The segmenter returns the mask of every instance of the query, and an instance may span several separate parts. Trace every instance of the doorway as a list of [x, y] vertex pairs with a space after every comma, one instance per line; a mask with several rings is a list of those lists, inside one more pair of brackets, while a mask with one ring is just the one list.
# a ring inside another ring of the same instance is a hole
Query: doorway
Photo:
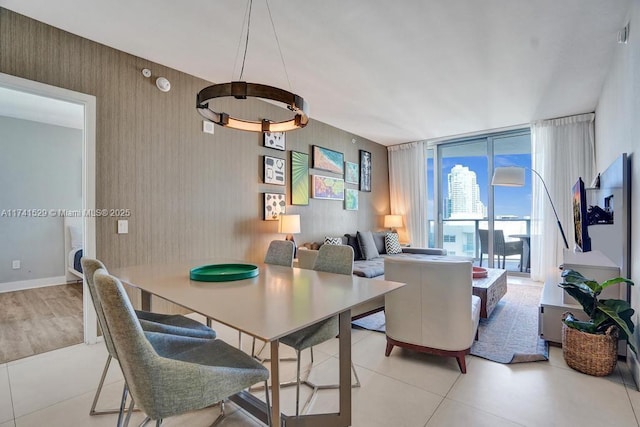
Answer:
[[[82, 193], [80, 210], [83, 213], [78, 224], [81, 236], [80, 238], [84, 256], [96, 257], [96, 245], [95, 218], [84, 213], [95, 211], [95, 166], [96, 102], [94, 96], [88, 95], [9, 75], [0, 73], [0, 88], [25, 95], [17, 100], [21, 108], [29, 109], [29, 102], [38, 97], [46, 98], [54, 106], [56, 102], [73, 106], [81, 111], [80, 135], [82, 152], [79, 160], [81, 164], [79, 168], [81, 185], [78, 189]], [[97, 339], [97, 327], [95, 311], [93, 309], [86, 282], [82, 282], [83, 294], [82, 298], [83, 316], [83, 338], [85, 343], [95, 343]], [[9, 215], [31, 216], [35, 215], [48, 216], [52, 215], [61, 216], [57, 206], [34, 206], [6, 207], [0, 206], [0, 209], [16, 210]], [[45, 115], [55, 115], [56, 111], [44, 112]]]

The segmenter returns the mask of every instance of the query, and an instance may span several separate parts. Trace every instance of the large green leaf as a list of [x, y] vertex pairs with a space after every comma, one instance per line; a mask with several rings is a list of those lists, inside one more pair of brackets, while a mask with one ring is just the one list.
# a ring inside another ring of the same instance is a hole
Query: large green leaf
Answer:
[[601, 286], [596, 281], [586, 278], [581, 274], [574, 270], [568, 269], [564, 270], [561, 276], [564, 280], [564, 282], [576, 285], [586, 293], [597, 296], [602, 290]]
[[[628, 309], [621, 309], [622, 303], [628, 305], [627, 301], [617, 300], [604, 300], [608, 304], [598, 302], [597, 310], [605, 314], [618, 326], [621, 331], [620, 338], [622, 339], [626, 339], [633, 337], [632, 328], [631, 330], [625, 319], [621, 318], [618, 312], [619, 309], [624, 312], [628, 312]], [[635, 353], [636, 351], [635, 342], [634, 344], [630, 339], [629, 343]]]
[[617, 277], [617, 278], [610, 279], [603, 282], [600, 286], [602, 290], [603, 290], [608, 287], [619, 283], [626, 283], [630, 285], [634, 285], [635, 284], [631, 281], [627, 279], [621, 277]]
[[586, 293], [581, 289], [580, 289], [573, 284], [565, 284], [562, 283], [557, 286], [565, 289], [567, 293], [578, 301], [582, 306], [585, 313], [591, 318], [596, 305], [596, 300], [594, 296], [588, 293]]

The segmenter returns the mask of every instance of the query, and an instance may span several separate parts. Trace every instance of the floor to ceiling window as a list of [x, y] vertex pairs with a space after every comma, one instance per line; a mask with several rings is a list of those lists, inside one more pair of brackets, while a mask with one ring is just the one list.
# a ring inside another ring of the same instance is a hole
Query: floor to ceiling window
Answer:
[[472, 257], [477, 265], [505, 268], [509, 270], [526, 273], [529, 265], [529, 233], [531, 202], [531, 188], [530, 171], [526, 169], [526, 182], [524, 187], [492, 187], [491, 183], [494, 167], [512, 166], [531, 167], [530, 129], [524, 129], [442, 142], [428, 146], [426, 157], [428, 186], [430, 245], [446, 248], [449, 254]]

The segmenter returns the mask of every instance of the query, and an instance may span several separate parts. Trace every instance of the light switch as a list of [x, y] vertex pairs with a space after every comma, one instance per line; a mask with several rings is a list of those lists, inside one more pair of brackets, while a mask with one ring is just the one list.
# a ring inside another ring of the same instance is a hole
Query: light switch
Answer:
[[120, 234], [128, 234], [128, 220], [118, 220], [117, 223], [117, 233]]
[[205, 133], [214, 134], [214, 123], [207, 121], [203, 121], [203, 132]]

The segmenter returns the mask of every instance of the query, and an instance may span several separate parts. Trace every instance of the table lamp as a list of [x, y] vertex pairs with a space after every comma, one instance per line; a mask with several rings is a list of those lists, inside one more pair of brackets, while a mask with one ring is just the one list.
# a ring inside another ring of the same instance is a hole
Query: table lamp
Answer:
[[281, 233], [286, 234], [285, 240], [291, 240], [294, 244], [294, 258], [296, 254], [296, 243], [293, 234], [297, 234], [301, 232], [300, 225], [300, 215], [280, 215], [279, 218], [278, 232]]
[[[524, 173], [525, 167], [495, 167], [494, 174], [492, 180], [492, 186], [503, 186], [520, 187], [524, 186], [525, 180], [525, 175]], [[569, 247], [563, 228], [545, 182], [539, 173], [533, 169], [529, 168], [525, 168], [532, 171], [539, 178], [543, 185], [556, 218], [558, 227], [560, 231], [566, 249], [570, 248]]]
[[402, 227], [403, 225], [402, 215], [385, 215], [384, 219], [384, 223], [383, 226], [390, 229], [392, 233], [397, 233], [397, 228]]

